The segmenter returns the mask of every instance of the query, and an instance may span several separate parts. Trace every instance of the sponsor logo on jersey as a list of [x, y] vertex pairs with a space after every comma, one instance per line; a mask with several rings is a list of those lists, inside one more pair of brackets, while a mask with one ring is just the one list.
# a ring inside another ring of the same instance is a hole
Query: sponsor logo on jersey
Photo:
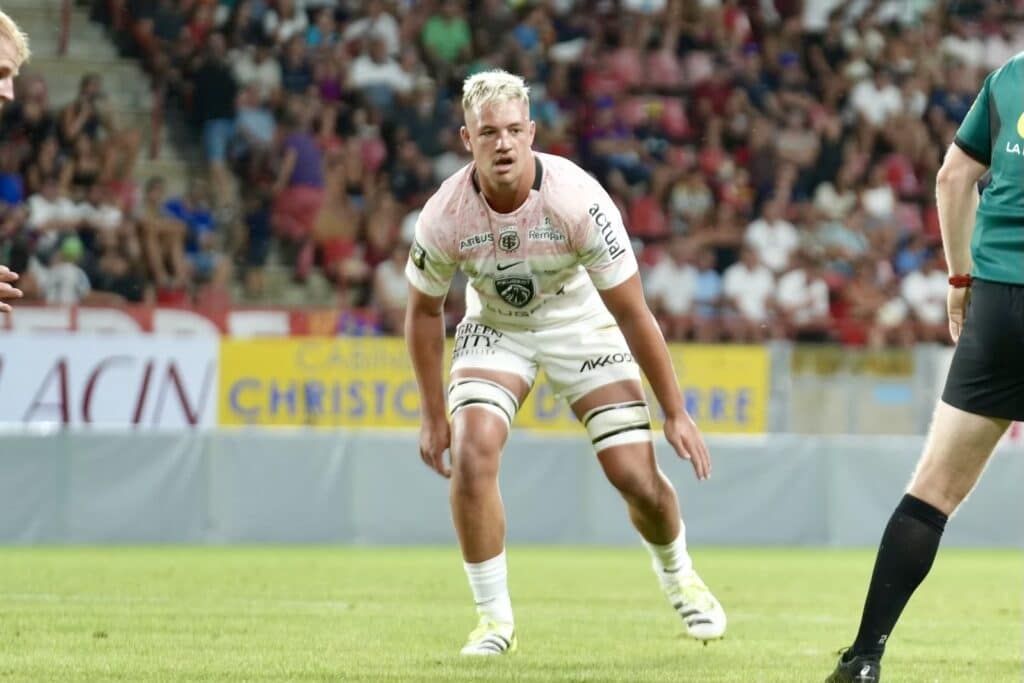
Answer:
[[487, 351], [503, 337], [502, 333], [489, 326], [478, 323], [460, 323], [456, 329], [456, 337], [453, 352], [453, 359], [468, 353], [478, 353]]
[[423, 270], [425, 269], [425, 261], [426, 253], [424, 248], [416, 241], [414, 240], [411, 251], [411, 259], [413, 263], [418, 269]]
[[518, 249], [520, 244], [520, 239], [518, 233], [514, 227], [502, 231], [499, 236], [499, 243], [500, 248], [507, 252], [512, 252]]
[[1017, 155], [1024, 156], [1024, 149], [1020, 143], [1012, 143], [1008, 140], [1006, 144], [1005, 152]]
[[498, 295], [507, 303], [517, 308], [522, 308], [528, 305], [535, 295], [534, 280], [530, 277], [509, 276], [495, 279], [495, 288]]
[[581, 366], [579, 372], [582, 373], [599, 368], [626, 363], [630, 363], [634, 360], [631, 353], [620, 352], [618, 353], [600, 356], [595, 358], [586, 360]]
[[1016, 128], [1018, 136], [1024, 139], [1024, 113], [1022, 113], [1017, 122]]
[[590, 208], [588, 212], [593, 219], [595, 226], [599, 229], [601, 234], [608, 249], [609, 259], [614, 260], [621, 256], [625, 251], [616, 238], [614, 226], [611, 221], [607, 213], [604, 212], [599, 204], [595, 203]]
[[489, 232], [485, 233], [480, 233], [472, 235], [460, 241], [460, 251], [464, 251], [479, 246], [493, 242], [493, 234]]
[[548, 227], [540, 228], [529, 229], [528, 235], [529, 239], [535, 241], [563, 242], [567, 241], [565, 235], [559, 231]]

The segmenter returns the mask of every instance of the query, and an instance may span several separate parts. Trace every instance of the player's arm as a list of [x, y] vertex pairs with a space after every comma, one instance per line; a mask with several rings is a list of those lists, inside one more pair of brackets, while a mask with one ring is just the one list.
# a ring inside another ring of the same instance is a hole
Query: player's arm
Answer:
[[691, 460], [698, 479], [707, 479], [711, 469], [709, 453], [696, 425], [686, 411], [678, 385], [675, 371], [661, 330], [646, 303], [639, 274], [635, 273], [625, 281], [611, 288], [599, 290], [605, 305], [615, 318], [635, 359], [647, 378], [665, 415], [665, 436], [680, 456]]
[[[970, 244], [975, 224], [975, 214], [979, 200], [977, 185], [990, 164], [992, 144], [989, 101], [992, 76], [987, 79], [960, 127], [939, 171], [936, 180], [936, 199], [945, 256], [950, 275], [965, 275], [971, 272]], [[947, 309], [951, 337], [956, 343], [964, 323], [970, 288], [950, 288], [947, 299]]]
[[582, 264], [586, 269], [608, 309], [616, 320], [634, 357], [650, 383], [665, 415], [664, 431], [667, 439], [681, 457], [690, 459], [699, 479], [705, 479], [710, 473], [710, 462], [707, 449], [695, 424], [685, 410], [666, 343], [645, 299], [634, 254], [619, 211], [603, 189], [595, 183], [587, 183], [583, 195], [591, 195], [596, 201], [588, 205], [573, 237], [574, 247]]
[[425, 463], [444, 477], [450, 477], [450, 470], [445, 463], [444, 454], [450, 444], [450, 427], [448, 422], [443, 377], [443, 366], [445, 331], [443, 306], [455, 268], [455, 261], [451, 258], [430, 239], [430, 233], [423, 224], [422, 214], [416, 226], [416, 235], [406, 267], [406, 276], [409, 283], [409, 297], [406, 310], [405, 333], [407, 347], [417, 380], [421, 400], [422, 420], [420, 435], [420, 454]]

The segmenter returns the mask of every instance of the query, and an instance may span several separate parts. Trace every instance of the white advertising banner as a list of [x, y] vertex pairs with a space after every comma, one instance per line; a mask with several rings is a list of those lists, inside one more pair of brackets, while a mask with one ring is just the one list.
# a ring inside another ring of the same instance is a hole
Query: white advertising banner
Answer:
[[213, 337], [179, 337], [72, 334], [26, 334], [12, 333], [0, 338], [0, 424], [86, 426], [168, 429], [216, 426], [219, 339]]

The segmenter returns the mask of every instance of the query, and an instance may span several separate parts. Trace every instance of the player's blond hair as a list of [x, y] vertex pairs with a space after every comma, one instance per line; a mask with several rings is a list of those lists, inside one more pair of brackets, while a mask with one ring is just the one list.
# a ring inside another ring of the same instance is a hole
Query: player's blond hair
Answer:
[[475, 111], [483, 104], [491, 102], [520, 101], [529, 106], [529, 88], [521, 77], [500, 69], [480, 72], [470, 76], [464, 81], [463, 88], [462, 106], [464, 112]]
[[0, 40], [7, 40], [11, 42], [15, 49], [19, 64], [28, 61], [30, 54], [28, 37], [6, 13], [0, 10]]

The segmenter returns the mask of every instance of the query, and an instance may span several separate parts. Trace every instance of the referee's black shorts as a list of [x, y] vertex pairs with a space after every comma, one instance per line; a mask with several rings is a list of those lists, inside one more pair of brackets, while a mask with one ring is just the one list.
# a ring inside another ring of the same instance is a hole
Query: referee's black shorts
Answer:
[[942, 398], [947, 404], [976, 415], [1013, 420], [1024, 420], [1024, 285], [1014, 285], [976, 279], [972, 284], [970, 301], [965, 322], [954, 353]]

